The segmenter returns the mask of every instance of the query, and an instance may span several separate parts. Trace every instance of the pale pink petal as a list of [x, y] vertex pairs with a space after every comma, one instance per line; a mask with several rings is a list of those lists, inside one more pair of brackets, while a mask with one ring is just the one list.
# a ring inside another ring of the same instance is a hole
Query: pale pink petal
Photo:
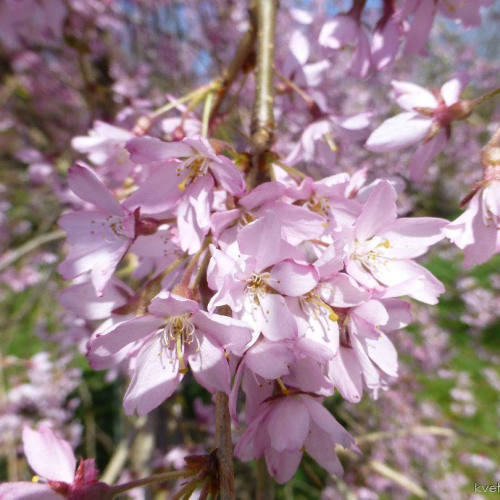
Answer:
[[271, 270], [269, 279], [266, 280], [270, 286], [281, 294], [296, 297], [307, 293], [315, 287], [319, 280], [319, 274], [314, 265], [306, 263], [301, 263], [291, 259], [287, 259], [275, 264]]
[[397, 352], [393, 344], [385, 334], [381, 333], [379, 339], [376, 340], [372, 339], [364, 339], [366, 347], [367, 353], [371, 360], [375, 362], [380, 369], [389, 376], [394, 377], [398, 377], [398, 359]]
[[256, 262], [256, 271], [259, 272], [279, 261], [281, 257], [280, 253], [281, 233], [281, 225], [277, 217], [273, 212], [268, 210], [261, 218], [244, 227], [239, 233], [237, 239], [241, 253], [253, 257]]
[[366, 148], [375, 152], [386, 152], [401, 149], [409, 146], [425, 138], [431, 128], [432, 120], [430, 117], [425, 117], [412, 112], [406, 112], [395, 116], [385, 121], [371, 134], [366, 143]]
[[105, 288], [123, 257], [126, 253], [130, 245], [130, 241], [126, 241], [122, 246], [113, 252], [109, 252], [101, 256], [101, 259], [96, 262], [91, 270], [91, 278], [98, 296], [102, 296]]
[[226, 210], [219, 212], [214, 213], [211, 217], [211, 230], [213, 235], [215, 239], [218, 239], [221, 234], [227, 229], [231, 226], [236, 223], [241, 214], [241, 209], [234, 209], [232, 210]]
[[448, 140], [446, 131], [443, 127], [431, 140], [420, 145], [413, 155], [409, 165], [410, 179], [415, 182], [420, 181], [425, 171], [437, 155], [443, 151]]
[[200, 311], [192, 315], [192, 321], [196, 328], [207, 334], [218, 341], [218, 343], [229, 351], [239, 356], [243, 354], [246, 345], [251, 341], [252, 335], [252, 328], [244, 322], [239, 320], [217, 314], [209, 314], [203, 311]]
[[130, 154], [130, 159], [135, 163], [143, 164], [170, 159], [188, 157], [193, 154], [193, 150], [189, 145], [178, 142], [173, 142], [169, 143], [153, 138], [144, 137], [142, 138], [133, 138], [127, 142], [126, 147]]
[[441, 86], [440, 93], [448, 107], [456, 103], [460, 98], [461, 93], [467, 85], [468, 81], [468, 76], [464, 73], [460, 73]]
[[370, 300], [356, 307], [352, 311], [352, 316], [356, 316], [356, 319], [361, 318], [368, 323], [372, 325], [377, 326], [385, 325], [389, 318], [388, 313], [382, 302], [377, 300]]
[[358, 359], [352, 348], [345, 348], [341, 346], [337, 354], [329, 363], [329, 369], [328, 373], [331, 380], [342, 396], [344, 398], [353, 403], [356, 403], [360, 401], [363, 393], [363, 389], [361, 369]]
[[180, 163], [173, 161], [168, 161], [157, 168], [150, 174], [133, 194], [125, 200], [124, 206], [130, 210], [134, 210], [139, 207], [142, 214], [157, 214], [169, 210], [174, 207], [179, 200], [183, 193], [178, 186], [184, 179], [188, 172], [184, 171], [179, 174], [177, 171]]
[[64, 497], [56, 493], [48, 484], [29, 482], [14, 482], [10, 483], [6, 483], [0, 484], [0, 500], [62, 500]]
[[265, 421], [269, 412], [270, 408], [267, 408], [259, 414], [251, 423], [239, 440], [234, 451], [234, 456], [243, 461], [249, 461], [255, 458], [260, 458], [264, 450], [269, 447], [270, 438], [268, 433], [263, 430], [263, 424]]
[[340, 273], [335, 276], [322, 283], [318, 290], [322, 299], [333, 307], [338, 307], [342, 308], [355, 306], [369, 299], [371, 294], [356, 283], [356, 281], [348, 275], [343, 273]]
[[408, 54], [413, 53], [415, 54], [421, 52], [427, 41], [433, 23], [436, 10], [436, 4], [435, 0], [420, 0], [411, 25], [406, 36], [407, 40], [405, 48], [405, 52]]
[[[225, 392], [228, 396], [230, 393], [230, 376], [229, 365], [224, 353], [224, 349], [215, 341], [208, 336], [202, 335], [200, 341], [199, 348], [199, 352], [196, 352], [197, 348], [193, 345], [188, 348], [188, 354], [189, 366], [197, 382], [214, 395], [218, 391]], [[199, 338], [201, 336], [195, 333]]]
[[322, 467], [331, 474], [338, 476], [343, 476], [343, 468], [337, 456], [335, 449], [335, 439], [322, 430], [313, 421], [311, 424], [311, 432], [308, 437], [305, 444], [305, 451]]
[[297, 245], [305, 241], [316, 238], [320, 238], [324, 232], [325, 228], [325, 218], [318, 214], [301, 207], [280, 202], [265, 205], [265, 210], [271, 210], [278, 218], [281, 224], [281, 233], [283, 238], [289, 243], [293, 245]]
[[294, 317], [290, 312], [282, 295], [276, 294], [263, 293], [259, 295], [259, 306], [262, 310], [264, 320], [262, 324], [262, 334], [270, 340], [292, 339], [297, 337], [297, 326]]
[[309, 432], [309, 413], [307, 408], [299, 398], [291, 397], [287, 397], [277, 403], [274, 404], [268, 418], [267, 429], [271, 438], [271, 445], [277, 452], [295, 452], [301, 449]]
[[284, 484], [290, 481], [293, 477], [299, 465], [303, 455], [302, 451], [297, 451], [292, 453], [286, 452], [279, 453], [272, 448], [268, 448], [265, 453], [266, 462], [269, 472], [276, 480], [278, 484]]
[[310, 52], [310, 47], [309, 42], [306, 36], [299, 30], [295, 30], [292, 34], [289, 43], [289, 47], [291, 51], [297, 60], [301, 65], [305, 64], [309, 58]]
[[210, 169], [219, 184], [231, 194], [237, 196], [244, 194], [246, 186], [242, 173], [230, 159], [224, 156], [219, 156], [217, 162], [212, 162], [210, 165]]
[[282, 342], [271, 341], [261, 337], [245, 354], [244, 361], [248, 369], [261, 376], [267, 379], [275, 379], [289, 373], [289, 367], [296, 359], [289, 346]]
[[328, 434], [332, 437], [334, 442], [341, 445], [345, 448], [351, 448], [354, 444], [354, 438], [345, 430], [343, 426], [339, 424], [333, 415], [322, 405], [320, 401], [310, 396], [302, 395], [301, 398], [308, 409], [312, 421], [324, 432]]
[[329, 396], [333, 395], [334, 389], [332, 384], [324, 374], [324, 367], [322, 366], [315, 360], [308, 357], [299, 360], [290, 367], [290, 373], [282, 378], [284, 383], [287, 387], [300, 387], [303, 391], [310, 392], [323, 396]]
[[119, 216], [123, 216], [124, 211], [117, 199], [111, 193], [95, 173], [89, 168], [78, 164], [68, 170], [68, 183], [72, 191], [81, 199], [93, 204], [97, 207], [106, 212]]
[[249, 210], [254, 209], [264, 204], [276, 201], [285, 194], [285, 186], [279, 182], [266, 182], [254, 188], [251, 192], [240, 199], [239, 204]]
[[436, 98], [432, 92], [414, 83], [393, 80], [391, 84], [395, 92], [397, 103], [403, 108], [408, 111], [414, 111], [414, 107], [433, 108], [437, 107], [438, 103]]
[[175, 391], [183, 376], [179, 371], [179, 362], [173, 351], [162, 347], [158, 337], [154, 337], [141, 348], [136, 360], [136, 364], [133, 377], [124, 397], [123, 405], [126, 415], [131, 415], [136, 411], [139, 416], [147, 414], [166, 400]]
[[357, 240], [361, 241], [366, 240], [377, 234], [386, 225], [396, 220], [397, 216], [397, 206], [396, 208], [397, 193], [392, 184], [386, 181], [382, 181], [376, 185], [363, 206], [361, 214], [355, 224], [355, 235]]
[[174, 294], [168, 291], [164, 290], [153, 298], [148, 308], [148, 311], [159, 318], [181, 316], [187, 314], [192, 314], [199, 311], [200, 306], [196, 301], [188, 299], [179, 295]]
[[409, 304], [403, 300], [395, 299], [384, 299], [383, 304], [389, 315], [389, 320], [380, 328], [385, 332], [391, 332], [405, 327], [413, 321], [413, 316], [410, 309], [410, 304]]
[[71, 445], [66, 441], [57, 437], [51, 428], [44, 426], [40, 427], [39, 432], [24, 426], [22, 435], [24, 447], [24, 452], [31, 468], [42, 478], [53, 481], [62, 481], [68, 483], [72, 483], [75, 475], [76, 463], [76, 459]]
[[359, 338], [356, 336], [352, 336], [351, 343], [354, 351], [360, 364], [364, 381], [369, 389], [376, 390], [380, 388], [381, 383], [379, 373], [367, 354], [367, 350], [366, 343], [364, 338]]
[[147, 315], [124, 321], [116, 324], [112, 326], [102, 334], [98, 334], [95, 339], [91, 342], [88, 355], [89, 362], [92, 365], [95, 358], [106, 357], [117, 353], [127, 345], [142, 339], [155, 332], [165, 323], [164, 318], [159, 318], [151, 315]]
[[106, 319], [110, 316], [113, 310], [121, 306], [125, 305], [133, 294], [133, 290], [127, 285], [117, 278], [112, 278], [101, 297], [97, 297], [94, 287], [91, 281], [75, 284], [63, 290], [59, 296], [59, 303], [65, 308], [70, 310], [80, 317], [90, 320]]
[[390, 258], [415, 258], [425, 253], [430, 246], [440, 241], [444, 238], [443, 229], [449, 222], [444, 219], [426, 217], [402, 218], [398, 219], [391, 224], [388, 228], [377, 235], [388, 241], [388, 248], [383, 247], [381, 251]]
[[438, 303], [438, 298], [445, 290], [441, 282], [428, 271], [417, 263], [409, 260], [388, 260], [386, 266], [379, 266], [372, 268], [372, 272], [376, 279], [386, 286], [395, 286], [412, 278], [419, 277], [423, 282], [423, 286], [408, 294], [412, 298], [431, 305]]

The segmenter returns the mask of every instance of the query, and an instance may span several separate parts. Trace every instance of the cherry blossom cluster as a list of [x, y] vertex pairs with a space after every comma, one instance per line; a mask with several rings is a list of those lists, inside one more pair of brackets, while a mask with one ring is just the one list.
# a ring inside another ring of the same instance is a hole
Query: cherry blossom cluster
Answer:
[[[389, 336], [412, 321], [406, 296], [433, 305], [444, 290], [442, 284], [414, 260], [443, 238], [445, 220], [433, 218], [397, 218], [397, 183], [379, 179], [367, 185], [364, 175], [337, 174], [319, 181], [297, 177], [292, 170], [273, 164], [276, 179], [251, 188], [238, 152], [236, 163], [223, 154], [230, 146], [194, 135], [177, 142], [165, 142], [152, 137], [128, 138], [126, 132], [115, 129], [111, 140], [108, 127], [99, 136], [100, 124], [87, 139], [75, 139], [75, 144], [100, 161], [99, 169], [107, 173], [127, 167], [131, 179], [126, 188], [109, 189], [91, 167], [78, 163], [68, 173], [69, 187], [84, 203], [83, 210], [67, 213], [60, 220], [72, 249], [59, 269], [65, 279], [79, 279], [62, 293], [61, 303], [88, 320], [102, 320], [89, 345], [88, 359], [95, 370], [119, 367], [132, 378], [124, 399], [125, 413], [144, 415], [158, 406], [173, 394], [189, 370], [207, 391], [230, 394], [231, 415], [238, 424], [240, 386], [245, 396], [244, 414], [247, 426], [234, 451], [244, 461], [264, 455], [271, 473], [282, 483], [291, 479], [305, 450], [332, 474], [343, 471], [335, 452], [335, 444], [355, 449], [354, 440], [322, 405], [322, 400], [337, 391], [348, 401], [359, 402], [365, 388], [376, 397], [398, 373], [397, 354]], [[143, 286], [134, 292], [115, 275], [130, 259]]]

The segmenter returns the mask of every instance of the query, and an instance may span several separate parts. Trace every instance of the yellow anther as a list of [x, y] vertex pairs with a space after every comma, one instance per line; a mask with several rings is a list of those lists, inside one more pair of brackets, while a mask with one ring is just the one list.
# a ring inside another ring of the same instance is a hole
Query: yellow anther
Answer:
[[290, 390], [287, 388], [279, 376], [277, 379], [277, 381], [280, 387], [282, 393], [286, 395], [290, 394]]
[[313, 297], [311, 299], [312, 303], [313, 302], [321, 307], [322, 307], [328, 310], [330, 314], [329, 314], [328, 318], [332, 321], [334, 322], [338, 321], [339, 317], [334, 311], [332, 307], [330, 306], [325, 302], [317, 298]]
[[38, 475], [34, 475], [32, 479], [32, 482], [37, 483], [41, 480], [40, 479]]
[[326, 142], [333, 152], [335, 152], [339, 149], [338, 148], [334, 141], [333, 142], [332, 134], [329, 132], [324, 134], [325, 140]]
[[189, 371], [188, 370], [185, 364], [184, 359], [182, 345], [182, 335], [178, 334], [176, 337], [176, 348], [180, 366], [179, 372], [182, 373], [186, 373]]

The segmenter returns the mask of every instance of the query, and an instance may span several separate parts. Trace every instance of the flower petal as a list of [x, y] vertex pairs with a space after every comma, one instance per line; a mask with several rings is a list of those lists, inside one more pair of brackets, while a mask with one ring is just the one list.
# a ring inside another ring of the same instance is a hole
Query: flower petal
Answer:
[[66, 441], [57, 437], [51, 428], [44, 426], [40, 427], [39, 432], [24, 426], [22, 435], [25, 455], [31, 468], [40, 476], [47, 480], [56, 481], [61, 481], [71, 484], [75, 476], [76, 460], [73, 450], [70, 444]]
[[79, 198], [92, 204], [104, 211], [119, 216], [123, 216], [124, 210], [118, 201], [107, 188], [101, 180], [90, 168], [77, 164], [69, 169], [68, 174], [68, 183], [71, 189]]
[[376, 129], [372, 133], [369, 137], [365, 145], [370, 151], [379, 152], [384, 152], [393, 151], [407, 147], [425, 138], [431, 128], [432, 120], [430, 117], [424, 117], [413, 112], [406, 112], [395, 116], [386, 120]]
[[163, 349], [157, 337], [152, 337], [141, 349], [136, 360], [136, 364], [133, 377], [124, 397], [123, 405], [126, 415], [131, 415], [136, 411], [139, 416], [147, 414], [166, 400], [175, 390], [183, 377], [179, 372], [179, 363], [174, 350]]

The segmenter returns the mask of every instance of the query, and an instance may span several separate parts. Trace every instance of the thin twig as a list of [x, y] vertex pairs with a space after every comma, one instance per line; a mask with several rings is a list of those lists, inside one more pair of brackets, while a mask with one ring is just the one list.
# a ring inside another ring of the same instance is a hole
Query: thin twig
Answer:
[[0, 273], [21, 258], [39, 247], [51, 242], [65, 238], [65, 232], [61, 230], [55, 230], [53, 232], [39, 236], [29, 241], [23, 245], [7, 253], [0, 261]]

